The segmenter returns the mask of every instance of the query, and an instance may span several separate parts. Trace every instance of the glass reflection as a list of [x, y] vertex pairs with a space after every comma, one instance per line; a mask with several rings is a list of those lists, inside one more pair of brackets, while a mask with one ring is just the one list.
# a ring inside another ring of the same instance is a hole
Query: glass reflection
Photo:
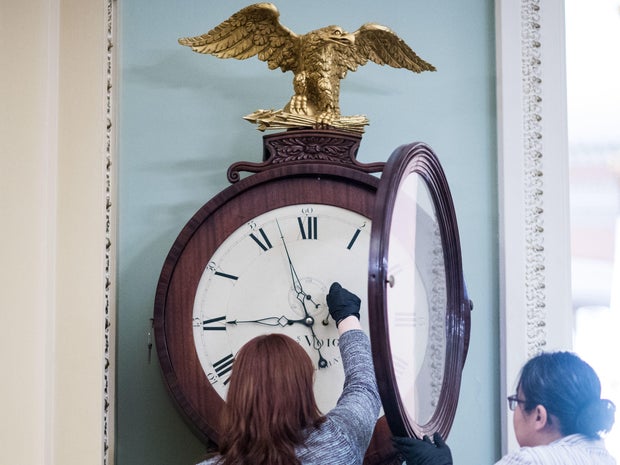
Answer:
[[388, 278], [391, 283], [387, 286], [388, 320], [393, 364], [400, 396], [410, 422], [423, 425], [430, 420], [437, 407], [443, 379], [446, 345], [445, 317], [447, 305], [446, 276], [441, 237], [437, 217], [429, 191], [424, 180], [415, 172], [403, 180], [396, 198], [392, 219], [388, 255]]

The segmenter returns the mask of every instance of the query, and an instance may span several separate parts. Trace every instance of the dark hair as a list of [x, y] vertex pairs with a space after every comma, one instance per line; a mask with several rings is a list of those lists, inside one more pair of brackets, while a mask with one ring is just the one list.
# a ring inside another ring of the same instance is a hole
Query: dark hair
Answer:
[[276, 465], [300, 464], [295, 452], [295, 446], [303, 443], [306, 428], [319, 426], [324, 420], [316, 404], [313, 388], [314, 367], [309, 357], [302, 347], [290, 337], [278, 333], [256, 337], [245, 344], [236, 355], [225, 407], [223, 412], [220, 451], [222, 458], [219, 462], [225, 465], [238, 465], [266, 463]]
[[560, 432], [564, 436], [579, 433], [591, 438], [599, 438], [600, 432], [609, 432], [614, 422], [615, 406], [610, 400], [600, 398], [601, 390], [600, 380], [591, 366], [574, 354], [567, 352], [555, 352], [551, 353], [543, 353], [529, 360], [522, 369], [518, 385], [525, 399], [524, 409], [529, 412], [538, 405], [543, 405], [549, 414], [553, 415], [558, 419]]

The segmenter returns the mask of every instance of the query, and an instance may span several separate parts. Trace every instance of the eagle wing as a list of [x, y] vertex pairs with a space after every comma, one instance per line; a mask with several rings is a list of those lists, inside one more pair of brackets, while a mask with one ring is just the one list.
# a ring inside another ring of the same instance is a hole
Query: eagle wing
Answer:
[[256, 55], [261, 60], [267, 62], [270, 69], [280, 68], [284, 71], [295, 70], [297, 63], [297, 52], [299, 37], [290, 30], [279, 23], [279, 13], [275, 5], [268, 3], [258, 3], [244, 8], [205, 34], [199, 36], [178, 39], [180, 44], [191, 47], [194, 52], [213, 55], [220, 58], [227, 58], [246, 59]]
[[355, 46], [343, 50], [346, 64], [349, 70], [354, 71], [358, 66], [366, 64], [370, 60], [381, 65], [388, 65], [395, 68], [405, 68], [417, 73], [424, 71], [436, 71], [435, 67], [422, 59], [401, 39], [390, 29], [378, 24], [367, 23], [353, 33], [355, 37]]

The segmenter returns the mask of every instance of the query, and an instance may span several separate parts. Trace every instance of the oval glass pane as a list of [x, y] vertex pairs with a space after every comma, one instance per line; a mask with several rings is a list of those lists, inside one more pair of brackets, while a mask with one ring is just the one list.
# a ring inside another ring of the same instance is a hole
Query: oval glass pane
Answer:
[[450, 192], [444, 173], [436, 156], [428, 146], [422, 143], [414, 143], [395, 150], [386, 164], [378, 190], [373, 217], [369, 266], [369, 319], [375, 371], [387, 421], [394, 435], [422, 437], [438, 432], [447, 437], [453, 421], [457, 405], [462, 371], [469, 343], [471, 303], [466, 295], [462, 270], [458, 229]]
[[387, 315], [391, 343], [390, 347], [396, 382], [406, 415], [410, 423], [425, 424], [432, 418], [439, 401], [443, 379], [446, 348], [445, 313], [447, 306], [446, 277], [440, 229], [431, 197], [425, 182], [417, 173], [412, 173], [404, 179], [396, 196], [390, 231], [388, 258]]

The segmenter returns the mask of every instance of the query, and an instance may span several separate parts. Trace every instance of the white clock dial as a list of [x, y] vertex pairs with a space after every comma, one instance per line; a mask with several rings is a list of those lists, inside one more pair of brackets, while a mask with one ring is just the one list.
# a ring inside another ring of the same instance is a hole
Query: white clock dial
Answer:
[[325, 413], [334, 406], [341, 392], [344, 377], [338, 346], [338, 335], [335, 323], [329, 316], [326, 301], [326, 295], [332, 282], [337, 281], [362, 299], [362, 326], [368, 331], [367, 290], [370, 220], [360, 214], [338, 207], [319, 204], [301, 204], [278, 208], [258, 216], [233, 232], [216, 250], [202, 274], [195, 296], [193, 311], [193, 330], [195, 347], [203, 370], [216, 392], [225, 399], [235, 355], [244, 343], [259, 334], [282, 333], [294, 338], [308, 353], [316, 369], [315, 392], [320, 409]]

